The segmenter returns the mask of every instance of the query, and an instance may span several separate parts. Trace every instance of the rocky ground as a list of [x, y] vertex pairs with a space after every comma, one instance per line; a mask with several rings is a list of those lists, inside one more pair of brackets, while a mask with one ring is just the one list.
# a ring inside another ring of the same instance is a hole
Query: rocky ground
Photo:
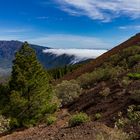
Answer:
[[[115, 132], [114, 131], [114, 130], [102, 124], [98, 123], [91, 122], [86, 124], [85, 124], [75, 127], [70, 127], [72, 128], [66, 127], [61, 127], [57, 125], [53, 125], [48, 127], [44, 125], [32, 128], [23, 131], [17, 132], [13, 132], [15, 133], [5, 136], [1, 137], [0, 140], [99, 140], [103, 140], [106, 138], [113, 138], [113, 140], [121, 140], [116, 138], [118, 137], [114, 135], [117, 133]], [[121, 132], [119, 132], [119, 135], [122, 135], [122, 138], [125, 137], [125, 134], [121, 134]], [[121, 139], [124, 140], [126, 139]]]

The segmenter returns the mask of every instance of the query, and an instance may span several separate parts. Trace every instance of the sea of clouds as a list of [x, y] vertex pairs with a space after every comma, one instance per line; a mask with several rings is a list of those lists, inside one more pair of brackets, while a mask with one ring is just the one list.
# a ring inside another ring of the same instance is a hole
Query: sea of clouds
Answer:
[[99, 56], [106, 52], [107, 52], [107, 50], [91, 49], [46, 49], [42, 51], [45, 53], [51, 53], [57, 56], [60, 56], [64, 54], [71, 56], [75, 56], [74, 61], [73, 59], [72, 63], [75, 63], [89, 59], [94, 59]]

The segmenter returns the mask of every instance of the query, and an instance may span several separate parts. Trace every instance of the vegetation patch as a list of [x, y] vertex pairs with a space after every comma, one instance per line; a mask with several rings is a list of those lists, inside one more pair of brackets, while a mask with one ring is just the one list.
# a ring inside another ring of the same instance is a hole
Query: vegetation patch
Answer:
[[66, 105], [72, 102], [77, 98], [80, 96], [82, 90], [80, 86], [77, 82], [76, 80], [72, 80], [70, 81], [64, 81], [60, 84], [58, 84], [55, 88], [56, 95], [57, 95], [60, 100], [61, 98], [62, 104], [62, 105]]
[[96, 113], [95, 116], [95, 120], [98, 120], [102, 118], [102, 115], [100, 113]]
[[129, 73], [128, 76], [129, 78], [135, 80], [139, 80], [140, 78], [140, 73]]
[[51, 115], [47, 117], [46, 121], [47, 125], [51, 125], [56, 122], [57, 118], [54, 116]]
[[90, 121], [90, 117], [86, 114], [81, 112], [82, 113], [78, 113], [74, 115], [73, 115], [69, 121], [69, 126], [73, 127], [81, 124], [86, 122]]
[[6, 119], [4, 116], [0, 115], [0, 134], [5, 132], [9, 130], [10, 128], [10, 119]]

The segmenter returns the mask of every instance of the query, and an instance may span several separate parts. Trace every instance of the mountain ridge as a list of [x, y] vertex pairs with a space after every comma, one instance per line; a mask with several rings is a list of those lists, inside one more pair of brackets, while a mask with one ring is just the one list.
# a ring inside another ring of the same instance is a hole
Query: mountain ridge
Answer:
[[93, 60], [92, 60], [88, 63], [79, 68], [74, 71], [73, 72], [72, 74], [68, 74], [64, 76], [61, 80], [57, 81], [59, 82], [63, 80], [69, 80], [74, 79], [81, 75], [82, 74], [89, 72], [91, 72], [96, 68], [100, 66], [105, 60], [114, 54], [118, 53], [119, 51], [134, 45], [140, 45], [140, 33], [137, 33], [137, 34], [133, 36], [127, 40], [113, 48], [100, 56]]
[[[43, 50], [45, 49], [49, 49], [51, 48], [47, 47], [36, 45], [30, 44], [31, 48], [33, 48], [36, 52], [38, 60], [40, 61], [45, 68], [49, 69], [57, 67], [61, 67], [67, 65], [72, 64], [72, 63], [75, 58], [75, 56], [73, 55], [61, 54], [63, 55], [58, 56], [52, 53], [44, 53]], [[16, 53], [22, 45], [24, 43], [20, 41], [10, 40], [12, 41], [6, 41], [2, 40], [4, 41], [0, 41], [0, 72], [5, 75], [6, 74], [10, 72], [12, 65], [12, 61], [14, 58], [15, 51]]]

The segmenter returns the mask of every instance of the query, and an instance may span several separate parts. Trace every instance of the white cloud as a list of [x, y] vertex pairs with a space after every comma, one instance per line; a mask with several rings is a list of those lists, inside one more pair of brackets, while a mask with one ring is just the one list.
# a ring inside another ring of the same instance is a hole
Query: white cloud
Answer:
[[41, 17], [36, 17], [36, 19], [44, 20], [50, 18], [46, 16], [39, 16]]
[[46, 49], [42, 52], [47, 53], [51, 53], [57, 55], [55, 56], [59, 56], [65, 54], [66, 54], [70, 56], [75, 56], [74, 61], [73, 59], [72, 63], [76, 63], [80, 61], [82, 61], [88, 59], [92, 59], [97, 57], [106, 52], [108, 50], [104, 50], [90, 49]]
[[31, 31], [31, 29], [27, 29], [26, 27], [26, 29], [22, 28], [10, 28], [8, 29], [0, 29], [1, 33], [20, 33], [27, 32]]
[[50, 47], [55, 48], [107, 48], [112, 47], [112, 44], [106, 42], [101, 39], [95, 37], [81, 36], [76, 35], [62, 34], [55, 34], [51, 35], [48, 35], [41, 37], [30, 39], [26, 40], [34, 44], [37, 44]]
[[119, 29], [124, 30], [129, 30], [127, 29], [131, 30], [129, 29], [134, 30], [139, 30], [140, 32], [140, 25], [131, 25], [127, 26], [120, 26]]
[[80, 16], [87, 16], [90, 18], [95, 20], [96, 19], [108, 22], [109, 21], [113, 18], [118, 17], [124, 15], [133, 18], [140, 18], [140, 0], [54, 0], [60, 4], [60, 8], [64, 11], [68, 12], [70, 14]]

